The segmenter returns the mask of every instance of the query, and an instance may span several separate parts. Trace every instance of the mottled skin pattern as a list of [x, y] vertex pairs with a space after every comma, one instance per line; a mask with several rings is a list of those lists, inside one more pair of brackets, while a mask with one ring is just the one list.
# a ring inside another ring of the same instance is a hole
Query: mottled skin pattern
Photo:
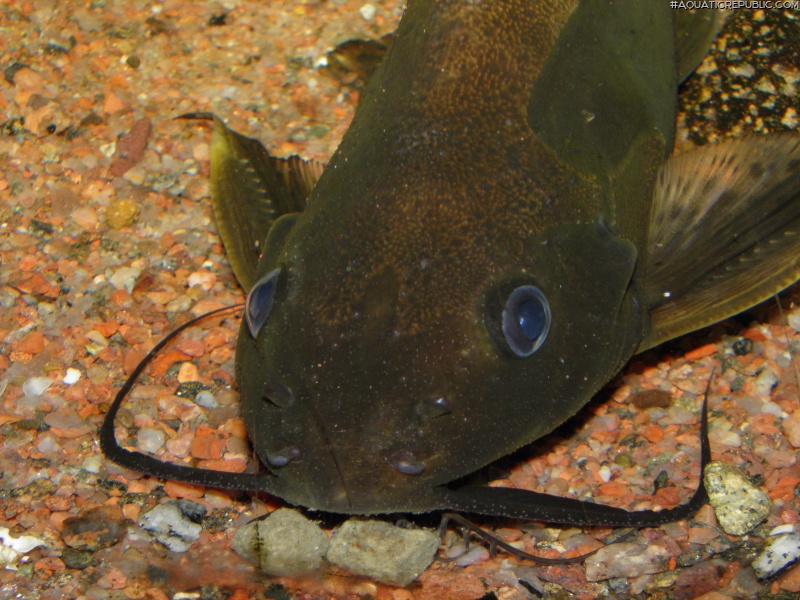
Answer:
[[[282, 268], [273, 313], [255, 340], [243, 330], [237, 350], [237, 377], [242, 391], [244, 416], [259, 456], [269, 466], [269, 456], [296, 447], [302, 458], [276, 470], [274, 493], [293, 504], [342, 513], [422, 511], [450, 507], [442, 486], [549, 432], [584, 405], [636, 349], [646, 327], [637, 284], [656, 169], [672, 145], [675, 87], [670, 11], [634, 1], [617, 3], [548, 1], [417, 1], [410, 2], [390, 52], [366, 91], [347, 135], [312, 193], [305, 212], [278, 220], [267, 239], [259, 274]], [[512, 356], [496, 336], [504, 300], [512, 289], [527, 282], [539, 286], [551, 305], [553, 321], [548, 339], [539, 351], [524, 360]], [[425, 466], [420, 474], [403, 474], [395, 468], [400, 460]], [[618, 22], [604, 35], [595, 35], [604, 14]], [[431, 399], [444, 397], [450, 412], [431, 411]], [[592, 56], [577, 54], [571, 46], [583, 39]], [[543, 75], [549, 79], [546, 88], [536, 85]]]

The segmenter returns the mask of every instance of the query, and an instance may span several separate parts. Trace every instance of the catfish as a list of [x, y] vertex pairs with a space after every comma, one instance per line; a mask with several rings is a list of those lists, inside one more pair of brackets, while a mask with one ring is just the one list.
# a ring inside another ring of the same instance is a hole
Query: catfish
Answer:
[[[635, 354], [728, 317], [770, 297], [800, 278], [800, 136], [793, 134], [744, 138], [673, 155], [678, 85], [698, 64], [720, 24], [715, 11], [676, 12], [666, 4], [633, 0], [494, 0], [490, 2], [410, 0], [386, 56], [365, 88], [350, 128], [328, 164], [271, 157], [259, 142], [234, 132], [214, 116], [211, 149], [211, 196], [219, 230], [235, 274], [247, 294], [235, 361], [243, 417], [264, 472], [231, 474], [172, 464], [117, 446], [113, 424], [125, 387], [112, 405], [100, 434], [104, 454], [119, 464], [163, 477], [209, 486], [262, 491], [311, 510], [363, 515], [449, 510], [578, 525], [648, 526], [688, 517], [706, 500], [702, 482], [691, 500], [673, 509], [633, 511], [523, 490], [459, 484], [471, 473], [552, 431], [584, 406]], [[704, 406], [702, 464], [709, 460]]]

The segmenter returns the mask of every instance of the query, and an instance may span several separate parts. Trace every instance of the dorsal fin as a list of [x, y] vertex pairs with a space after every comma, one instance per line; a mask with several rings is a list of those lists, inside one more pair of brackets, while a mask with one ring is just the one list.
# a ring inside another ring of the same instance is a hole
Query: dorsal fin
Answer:
[[211, 192], [214, 211], [221, 238], [236, 276], [245, 291], [249, 291], [256, 279], [255, 275], [264, 240], [274, 221], [282, 215], [303, 211], [309, 195], [325, 166], [317, 161], [307, 161], [295, 155], [285, 159], [272, 157], [259, 141], [242, 135], [228, 128], [220, 119], [209, 113], [191, 113], [178, 118], [197, 118], [214, 122], [211, 144]]

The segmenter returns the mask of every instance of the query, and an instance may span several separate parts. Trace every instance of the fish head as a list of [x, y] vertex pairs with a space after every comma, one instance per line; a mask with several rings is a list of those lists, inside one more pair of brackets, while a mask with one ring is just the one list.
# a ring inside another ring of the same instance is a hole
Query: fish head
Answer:
[[643, 327], [632, 278], [637, 252], [631, 243], [615, 236], [600, 220], [544, 225], [534, 218], [464, 219], [445, 202], [429, 202], [423, 223], [409, 224], [403, 202], [388, 198], [357, 210], [312, 202], [302, 215], [281, 218], [268, 237], [257, 283], [250, 292], [237, 350], [237, 376], [242, 396], [243, 414], [257, 455], [275, 477], [275, 493], [291, 503], [331, 512], [361, 514], [446, 509], [446, 485], [552, 430], [579, 409], [611, 377], [636, 346]]

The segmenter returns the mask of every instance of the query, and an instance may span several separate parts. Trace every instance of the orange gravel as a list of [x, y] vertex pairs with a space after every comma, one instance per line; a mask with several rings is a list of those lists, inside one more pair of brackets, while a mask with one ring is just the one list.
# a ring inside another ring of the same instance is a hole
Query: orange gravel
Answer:
[[[229, 549], [238, 526], [281, 505], [277, 499], [228, 493], [158, 479], [119, 468], [100, 457], [96, 431], [122, 380], [165, 334], [194, 315], [243, 300], [216, 232], [209, 200], [209, 127], [173, 118], [186, 112], [213, 111], [242, 133], [261, 138], [274, 153], [327, 160], [346, 128], [359, 94], [317, 68], [326, 51], [350, 37], [375, 38], [393, 29], [402, 9], [399, 0], [202, 3], [168, 0], [156, 3], [92, 1], [0, 0], [1, 53], [0, 104], [0, 381], [0, 527], [44, 541], [11, 569], [0, 569], [0, 597], [54, 599], [123, 597], [162, 600], [206, 586], [234, 600], [263, 598], [268, 586], [280, 584], [300, 598], [452, 599], [474, 600], [492, 591], [503, 600], [527, 599], [517, 580], [530, 575], [587, 600], [609, 591], [608, 583], [588, 582], [582, 564], [540, 568], [501, 555], [465, 568], [437, 562], [409, 589], [392, 589], [333, 570], [314, 578], [268, 580]], [[710, 380], [713, 456], [755, 479], [775, 502], [767, 521], [749, 537], [757, 541], [782, 524], [798, 529], [800, 421], [797, 286], [781, 297], [734, 319], [635, 357], [610, 388], [564, 427], [503, 463], [498, 483], [630, 507], [671, 506], [689, 497], [698, 480], [698, 408]], [[144, 438], [161, 458], [239, 472], [252, 465], [233, 381], [233, 348], [240, 323], [238, 316], [223, 316], [195, 326], [154, 362], [117, 420], [117, 437], [127, 447]], [[689, 596], [692, 582], [712, 580], [717, 588], [701, 597], [716, 600], [800, 591], [800, 566], [769, 582], [756, 582], [746, 552], [720, 553], [744, 541], [721, 533], [708, 506], [693, 521], [640, 531], [639, 537], [669, 552], [670, 572], [618, 582], [624, 593]], [[206, 511], [201, 538], [184, 555], [172, 554], [137, 527], [136, 520], [157, 504], [180, 499], [199, 503]], [[609, 529], [552, 528], [537, 524], [492, 520], [505, 538], [549, 557], [583, 551], [609, 536]], [[684, 89], [679, 144], [685, 146], [699, 128], [690, 118], [691, 102], [712, 94], [725, 58], [718, 53]], [[86, 551], [69, 545], [93, 544], [98, 536], [71, 531], [74, 517], [120, 529], [118, 541]], [[210, 387], [218, 406], [209, 410], [175, 394], [180, 384], [196, 381]], [[737, 31], [755, 35], [762, 29], [759, 11], [738, 11]], [[766, 117], [747, 120], [748, 112], [732, 133], [769, 129]], [[734, 343], [752, 342], [751, 351], [736, 356]], [[665, 470], [667, 485], [654, 493], [654, 479]], [[717, 46], [731, 48], [732, 31]]]

